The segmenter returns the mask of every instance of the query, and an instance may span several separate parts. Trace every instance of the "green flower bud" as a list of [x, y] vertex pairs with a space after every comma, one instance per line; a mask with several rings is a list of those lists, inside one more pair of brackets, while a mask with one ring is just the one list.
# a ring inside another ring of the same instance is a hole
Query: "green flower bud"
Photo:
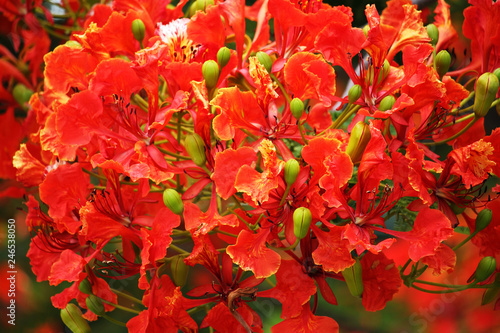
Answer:
[[186, 137], [184, 145], [188, 153], [192, 159], [194, 163], [198, 166], [204, 166], [206, 162], [205, 145], [202, 138], [198, 134], [194, 133], [195, 134], [187, 135]]
[[498, 68], [494, 70], [493, 73], [497, 78], [500, 82], [500, 68]]
[[144, 39], [145, 35], [145, 26], [142, 20], [140, 19], [135, 19], [132, 23], [131, 27], [133, 35], [136, 40], [141, 43]]
[[94, 295], [89, 295], [86, 299], [86, 304], [88, 309], [95, 314], [99, 316], [101, 316], [105, 313], [105, 309], [103, 303], [99, 298]]
[[362, 92], [362, 88], [360, 85], [356, 84], [349, 89], [348, 96], [349, 103], [351, 103], [351, 104], [357, 101], [361, 96]]
[[450, 205], [449, 205], [455, 215], [457, 215], [461, 214], [465, 211], [465, 207], [461, 207], [456, 204], [453, 202], [451, 202]]
[[367, 23], [363, 28], [362, 30], [365, 36], [367, 36], [370, 29], [370, 27]]
[[380, 111], [384, 111], [391, 110], [396, 101], [395, 97], [391, 95], [387, 95], [389, 96], [384, 97], [380, 103], [379, 105], [379, 109]]
[[193, 1], [189, 7], [187, 14], [188, 14], [187, 17], [191, 17], [195, 15], [196, 11], [198, 10], [197, 7], [198, 7], [197, 5], [197, 1]]
[[256, 55], [259, 61], [266, 69], [268, 73], [271, 73], [273, 62], [271, 58], [267, 53], [260, 51], [256, 53]]
[[219, 65], [213, 60], [208, 60], [203, 64], [202, 68], [202, 72], [206, 85], [208, 89], [211, 89], [215, 87], [218, 81], [220, 72], [219, 69]]
[[173, 281], [176, 286], [178, 286], [182, 287], [186, 284], [187, 280], [188, 272], [189, 268], [190, 267], [185, 264], [182, 256], [178, 255], [172, 259], [171, 264], [171, 268]]
[[290, 110], [294, 118], [295, 118], [298, 120], [300, 119], [303, 113], [304, 109], [304, 105], [302, 101], [298, 98], [294, 98], [290, 103]]
[[33, 94], [33, 91], [25, 86], [24, 84], [19, 83], [14, 86], [12, 93], [13, 96], [20, 106], [25, 106], [25, 105], [30, 99]]
[[230, 59], [231, 55], [230, 49], [226, 47], [221, 47], [217, 53], [217, 61], [221, 69], [226, 66]]
[[439, 39], [439, 31], [437, 27], [433, 24], [429, 24], [426, 28], [427, 28], [427, 33], [431, 40], [431, 45], [435, 46], [437, 43]]
[[363, 281], [362, 276], [362, 266], [359, 260], [356, 260], [354, 265], [343, 270], [342, 273], [349, 290], [352, 296], [357, 297], [361, 297], [364, 289]]
[[174, 214], [178, 215], [182, 215], [184, 208], [183, 202], [181, 196], [176, 190], [172, 189], [166, 189], [163, 193], [163, 199], [165, 206], [171, 210]]
[[479, 283], [484, 281], [490, 277], [494, 272], [496, 268], [496, 261], [494, 257], [489, 256], [481, 259], [474, 273], [469, 279], [467, 282], [474, 280], [474, 283]]
[[207, 7], [214, 4], [214, 1], [212, 0], [196, 0], [196, 9], [199, 10], [203, 11], [205, 12]]
[[80, 48], [81, 46], [82, 45], [78, 42], [73, 40], [69, 40], [64, 44], [68, 47], [76, 48]]
[[[390, 71], [390, 64], [387, 59], [385, 61], [384, 59], [383, 67], [378, 71], [377, 84], [378, 86], [387, 77]], [[365, 79], [365, 81], [371, 85], [375, 76], [374, 67], [370, 65], [369, 70], [369, 74]]]
[[480, 211], [476, 218], [475, 225], [475, 231], [478, 232], [484, 229], [489, 225], [492, 220], [492, 211], [489, 209], [482, 209], [484, 210]]
[[385, 80], [385, 78], [389, 75], [391, 66], [387, 59], [385, 59], [383, 65], [383, 67], [381, 73], [379, 73], [378, 83], [380, 84], [381, 81]]
[[361, 121], [360, 121], [352, 129], [347, 148], [346, 149], [346, 153], [350, 156], [353, 163], [356, 163], [361, 160], [365, 149], [367, 145], [371, 138], [371, 134], [370, 130], [369, 125]]
[[475, 88], [475, 99], [473, 107], [474, 114], [478, 118], [486, 116], [487, 113], [496, 97], [499, 87], [499, 81], [496, 75], [492, 73], [483, 73], [477, 80]]
[[291, 186], [296, 180], [300, 171], [300, 166], [298, 162], [294, 159], [291, 159], [286, 162], [284, 172], [284, 176], [287, 186]]
[[448, 71], [450, 67], [451, 61], [451, 57], [449, 53], [445, 50], [441, 50], [436, 56], [435, 61], [435, 68], [441, 80], [443, 77]]
[[82, 318], [82, 313], [80, 309], [76, 305], [72, 303], [68, 303], [65, 309], [60, 310], [60, 315], [63, 322], [73, 333], [90, 333], [91, 331], [90, 327], [87, 321]]
[[92, 294], [92, 288], [91, 283], [87, 280], [89, 279], [85, 279], [81, 281], [79, 285], [79, 289], [82, 293], [87, 294]]
[[311, 212], [308, 208], [300, 207], [295, 210], [293, 214], [294, 230], [294, 234], [298, 239], [302, 239], [307, 236], [312, 220], [312, 216]]
[[493, 286], [489, 288], [487, 288], [485, 292], [483, 294], [481, 305], [485, 305], [490, 303], [496, 298], [500, 291], [500, 273], [497, 273], [495, 277], [495, 281]]

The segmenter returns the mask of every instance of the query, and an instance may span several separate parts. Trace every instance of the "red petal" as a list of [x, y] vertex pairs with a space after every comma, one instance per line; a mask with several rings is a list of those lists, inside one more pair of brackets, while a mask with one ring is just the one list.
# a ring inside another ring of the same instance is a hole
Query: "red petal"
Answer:
[[206, 213], [201, 211], [197, 205], [190, 203], [185, 203], [184, 205], [185, 209], [184, 214], [185, 221], [185, 225], [186, 229], [192, 232], [196, 236], [201, 235], [199, 234], [205, 235], [214, 228], [221, 225], [227, 225], [231, 227], [235, 227], [239, 224], [238, 220], [236, 216], [232, 214], [224, 216], [220, 216], [217, 212], [208, 210]]
[[49, 215], [54, 219], [65, 219], [58, 222], [58, 229], [61, 231], [65, 229], [73, 235], [81, 225], [81, 221], [77, 220], [75, 215], [74, 210], [79, 208], [81, 204], [87, 201], [86, 198], [89, 192], [90, 181], [88, 175], [83, 172], [80, 164], [76, 163], [71, 165], [67, 164], [59, 165], [59, 167], [49, 173], [44, 181], [40, 186], [40, 199], [49, 206]]
[[261, 174], [247, 164], [241, 167], [236, 178], [235, 184], [235, 188], [240, 192], [246, 193], [251, 197], [255, 204], [265, 202], [269, 199], [269, 192], [278, 187], [279, 182], [277, 177], [281, 172], [284, 167], [285, 162], [277, 158], [276, 150], [273, 143], [269, 139], [264, 139], [259, 147], [261, 153], [264, 166], [264, 170]]
[[489, 177], [489, 173], [491, 173], [496, 164], [496, 163], [490, 159], [493, 158], [494, 152], [494, 148], [490, 142], [479, 140], [465, 147], [453, 150], [450, 154], [448, 158], [452, 158], [456, 163], [452, 168], [451, 173], [461, 177], [462, 181], [466, 188], [469, 188], [480, 184]]
[[285, 319], [297, 317], [301, 313], [303, 304], [309, 304], [309, 301], [312, 295], [316, 294], [316, 286], [313, 279], [306, 274], [303, 273], [301, 265], [294, 260], [282, 260], [280, 267], [276, 274], [275, 274], [277, 282], [275, 288], [258, 293], [258, 297], [267, 297], [274, 298], [280, 301], [282, 305], [282, 309], [281, 318]]
[[64, 250], [61, 254], [59, 260], [55, 262], [52, 266], [49, 278], [50, 285], [57, 285], [64, 281], [74, 282], [80, 280], [80, 275], [85, 274], [83, 270], [86, 262], [81, 256], [70, 250]]
[[352, 28], [350, 19], [346, 16], [343, 21], [334, 21], [324, 28], [317, 36], [315, 44], [316, 49], [323, 53], [327, 61], [331, 62], [332, 64], [341, 66], [348, 74], [352, 78], [356, 77], [356, 75], [351, 62], [352, 57], [356, 56], [361, 51], [362, 45], [366, 39], [366, 38], [362, 30], [357, 28]]
[[73, 87], [82, 90], [86, 90], [89, 83], [91, 73], [93, 73], [100, 59], [79, 48], [70, 47], [63, 45], [58, 47], [52, 52], [48, 54], [44, 57], [46, 66], [45, 69], [45, 90], [53, 90], [65, 94]]
[[220, 88], [217, 95], [211, 102], [211, 104], [221, 109], [221, 114], [217, 115], [214, 120], [214, 130], [222, 140], [229, 140], [233, 138], [235, 129], [239, 128], [248, 129], [254, 131], [259, 131], [262, 126], [267, 127], [267, 122], [261, 108], [252, 92], [243, 92], [234, 87], [229, 88]]
[[89, 87], [97, 96], [110, 96], [115, 94], [128, 100], [133, 93], [137, 92], [143, 88], [142, 82], [135, 72], [131, 67], [130, 63], [124, 60], [116, 58], [102, 61], [96, 68], [94, 77], [91, 81]]
[[415, 220], [413, 230], [410, 232], [413, 239], [410, 239], [409, 257], [416, 262], [425, 256], [434, 255], [441, 242], [453, 234], [453, 230], [450, 226], [450, 222], [446, 216], [441, 211], [432, 209], [425, 207], [420, 211]]
[[330, 317], [320, 316], [316, 316], [312, 313], [310, 309], [309, 304], [305, 304], [302, 309], [301, 314], [295, 318], [287, 319], [275, 325], [271, 329], [272, 333], [292, 332], [311, 333], [324, 332], [335, 333], [339, 333], [339, 327], [336, 321]]
[[392, 299], [394, 295], [399, 289], [402, 283], [399, 270], [395, 266], [394, 261], [387, 258], [382, 252], [377, 255], [367, 252], [361, 261], [364, 291], [363, 290], [362, 301], [363, 305], [367, 311], [377, 311], [383, 309], [388, 301]]
[[21, 124], [16, 119], [14, 115], [14, 108], [9, 108], [6, 112], [0, 115], [0, 121], [2, 125], [2, 130], [0, 133], [0, 139], [2, 143], [2, 148], [0, 151], [0, 178], [11, 179], [15, 179], [16, 170], [12, 164], [12, 159], [19, 147], [19, 145], [24, 135]]
[[17, 170], [16, 174], [17, 180], [22, 182], [25, 187], [37, 186], [44, 180], [45, 166], [41, 162], [32, 155], [25, 144], [21, 144], [20, 148], [15, 154], [13, 158], [12, 164]]
[[333, 292], [325, 277], [320, 275], [315, 275], [314, 278], [322, 295], [326, 302], [327, 302], [333, 305], [338, 305], [338, 303], [334, 293]]
[[236, 150], [232, 149], [227, 149], [224, 151], [220, 152], [215, 155], [215, 163], [214, 172], [211, 177], [217, 187], [217, 194], [226, 200], [237, 192], [234, 187], [237, 174], [239, 170], [243, 165], [247, 165], [251, 166], [258, 159], [253, 149], [249, 147], [241, 147]]
[[61, 105], [57, 110], [56, 128], [60, 136], [61, 142], [65, 144], [78, 145], [84, 145], [89, 143], [92, 137], [101, 126], [103, 108], [101, 99], [96, 94], [89, 90], [85, 90], [72, 96], [68, 103]]
[[440, 244], [436, 251], [434, 255], [430, 256], [423, 257], [421, 261], [423, 264], [429, 266], [429, 268], [433, 269], [433, 275], [439, 275], [443, 273], [443, 272], [452, 273], [454, 269], [456, 262], [456, 254], [451, 248], [444, 244]]
[[[225, 303], [219, 303], [212, 308], [204, 319], [200, 327], [202, 328], [209, 327], [214, 328], [217, 332], [226, 333], [245, 333], [247, 332], [244, 327], [240, 324], [232, 314], [228, 308]], [[248, 325], [252, 328], [252, 332], [256, 332], [257, 327], [252, 327], [252, 324], [254, 321], [254, 315], [248, 306], [244, 302], [243, 305], [236, 310], [242, 317]]]
[[326, 63], [320, 55], [316, 55], [308, 52], [300, 52], [293, 55], [287, 62], [284, 69], [285, 79], [294, 96], [302, 100], [309, 99], [314, 99], [320, 101], [325, 106], [331, 106], [335, 93], [335, 72], [332, 66]]
[[131, 240], [137, 245], [141, 244], [139, 237], [131, 229], [126, 227], [121, 223], [103, 214], [96, 210], [92, 202], [87, 202], [79, 211], [82, 223], [82, 229], [80, 233], [85, 239], [99, 245], [117, 236], [121, 236], [125, 239]]
[[[491, 209], [493, 213], [493, 218], [489, 225], [484, 229], [480, 231], [477, 235], [472, 238], [472, 243], [477, 246], [482, 257], [487, 256], [496, 256], [500, 255], [500, 241], [499, 243], [500, 235], [500, 199], [497, 198], [487, 204], [486, 208]], [[467, 219], [471, 232], [475, 229], [475, 221]]]
[[325, 271], [331, 271], [338, 273], [342, 271], [346, 268], [354, 265], [355, 261], [351, 255], [352, 246], [350, 245], [348, 240], [343, 239], [343, 227], [332, 226], [329, 232], [325, 232], [314, 226], [313, 225], [313, 230], [318, 239], [318, 248], [312, 252], [312, 256], [316, 265], [322, 265]]
[[[218, 6], [211, 6], [206, 8], [206, 13], [203, 11], [197, 11], [195, 15], [191, 17], [191, 19], [187, 25], [187, 35], [193, 42], [202, 44], [210, 49], [213, 48], [217, 50], [224, 45], [225, 37], [226, 34], [224, 30], [224, 26], [222, 22], [220, 12]], [[207, 33], [208, 30], [211, 33]]]
[[236, 244], [227, 247], [226, 251], [237, 265], [244, 270], [249, 270], [253, 272], [257, 278], [267, 277], [277, 272], [282, 258], [274, 251], [266, 247], [266, 240], [270, 232], [270, 229], [259, 229], [258, 233], [255, 234], [245, 230], [240, 231]]

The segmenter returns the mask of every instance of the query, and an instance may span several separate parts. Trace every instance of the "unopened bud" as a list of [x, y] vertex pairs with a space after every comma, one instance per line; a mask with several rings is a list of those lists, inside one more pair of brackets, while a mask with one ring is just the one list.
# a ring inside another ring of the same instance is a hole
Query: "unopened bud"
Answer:
[[86, 299], [86, 304], [88, 309], [95, 314], [99, 316], [101, 316], [105, 313], [105, 309], [101, 299], [100, 299], [94, 295], [89, 295]]
[[347, 148], [346, 147], [346, 152], [350, 157], [352, 162], [356, 163], [361, 160], [365, 149], [367, 145], [371, 138], [371, 134], [370, 130], [369, 125], [361, 121], [360, 121], [352, 129]]
[[367, 36], [370, 29], [370, 27], [368, 24], [364, 26], [362, 30], [365, 36]]
[[206, 8], [210, 5], [213, 5], [214, 3], [214, 1], [212, 0], [196, 0], [196, 6], [197, 10], [200, 10], [206, 12]]
[[361, 97], [362, 92], [362, 88], [360, 85], [356, 84], [349, 89], [348, 96], [349, 103], [353, 104], [355, 102]]
[[354, 265], [343, 270], [342, 273], [349, 290], [352, 296], [357, 297], [361, 297], [364, 289], [363, 281], [362, 276], [362, 266], [359, 260], [356, 260]]
[[302, 101], [298, 98], [294, 98], [290, 103], [290, 110], [294, 118], [295, 118], [298, 120], [300, 119], [303, 113], [304, 109], [304, 105]]
[[267, 53], [260, 51], [256, 53], [257, 58], [261, 64], [265, 67], [268, 73], [271, 73], [273, 62], [271, 58]]
[[499, 88], [499, 81], [496, 75], [492, 73], [483, 73], [477, 80], [475, 88], [475, 99], [473, 107], [474, 113], [477, 118], [484, 117], [490, 109], [491, 105], [496, 98], [497, 93]]
[[226, 47], [221, 47], [217, 53], [217, 61], [221, 69], [226, 66], [230, 59], [231, 55], [230, 49]]
[[441, 50], [436, 56], [435, 63], [435, 68], [441, 80], [443, 77], [448, 71], [450, 67], [451, 63], [451, 57], [449, 53], [445, 50]]
[[60, 315], [63, 322], [73, 333], [90, 333], [91, 331], [90, 327], [87, 321], [82, 318], [82, 313], [80, 309], [76, 305], [72, 303], [68, 303], [67, 307], [60, 311]]
[[452, 202], [449, 205], [455, 215], [457, 215], [462, 214], [465, 210], [467, 208], [459, 206], [456, 203]]
[[470, 281], [474, 280], [474, 283], [479, 283], [484, 281], [490, 277], [494, 272], [496, 269], [496, 261], [494, 257], [489, 256], [481, 259], [474, 273], [469, 279], [467, 282], [472, 282]]
[[300, 166], [298, 162], [294, 159], [291, 159], [286, 162], [284, 170], [284, 176], [287, 186], [291, 186], [296, 180], [300, 171]]
[[207, 88], [210, 89], [215, 87], [218, 81], [220, 72], [219, 69], [219, 65], [213, 60], [206, 60], [202, 67], [202, 72]]
[[494, 70], [493, 73], [497, 78], [500, 82], [500, 68], [498, 68]]
[[493, 285], [489, 288], [487, 288], [483, 295], [481, 305], [485, 305], [490, 303], [496, 298], [500, 291], [500, 273], [497, 273], [495, 277], [495, 281]]
[[368, 75], [365, 79], [366, 83], [372, 84], [374, 79], [375, 75], [379, 75], [377, 77], [377, 85], [381, 85], [380, 84], [388, 75], [390, 71], [390, 64], [387, 59], [385, 60], [384, 60], [382, 68], [378, 68], [374, 70], [374, 66], [370, 66], [369, 69]]
[[171, 264], [171, 268], [173, 281], [176, 286], [178, 286], [182, 287], [186, 284], [187, 280], [188, 271], [189, 267], [185, 264], [182, 256], [178, 255], [172, 259]]
[[166, 207], [170, 209], [174, 214], [178, 215], [182, 215], [184, 208], [183, 202], [181, 196], [176, 190], [172, 189], [166, 189], [163, 193], [163, 201]]
[[492, 220], [492, 210], [488, 209], [482, 209], [484, 210], [480, 211], [476, 218], [475, 225], [475, 232], [478, 232], [484, 229], [489, 225]]
[[439, 39], [439, 31], [437, 27], [433, 24], [429, 24], [426, 28], [427, 28], [427, 33], [429, 37], [431, 40], [431, 45], [435, 46], [437, 43]]
[[295, 210], [293, 214], [294, 230], [294, 234], [298, 239], [302, 239], [307, 236], [312, 220], [312, 216], [311, 212], [308, 208], [300, 207]]
[[132, 25], [131, 27], [134, 38], [139, 42], [142, 43], [143, 40], [145, 36], [145, 26], [142, 20], [140, 19], [134, 19], [136, 20], [132, 21]]
[[187, 14], [188, 14], [187, 17], [191, 17], [195, 15], [197, 10], [198, 10], [197, 7], [197, 1], [193, 1], [195, 2], [192, 2], [188, 9]]
[[33, 91], [25, 86], [24, 84], [19, 83], [14, 86], [12, 93], [13, 96], [16, 101], [20, 106], [24, 106], [30, 99], [33, 94]]
[[91, 283], [87, 280], [89, 279], [85, 279], [81, 281], [79, 285], [79, 289], [82, 293], [87, 294], [92, 294], [92, 288]]
[[391, 110], [396, 101], [395, 97], [391, 95], [387, 95], [389, 96], [384, 97], [380, 103], [379, 105], [379, 109], [380, 111], [384, 111]]
[[195, 164], [200, 167], [205, 165], [206, 162], [205, 145], [200, 135], [195, 133], [187, 136], [186, 137], [184, 146]]
[[68, 40], [64, 45], [68, 47], [76, 48], [80, 48], [81, 46], [81, 45], [78, 41], [72, 40]]

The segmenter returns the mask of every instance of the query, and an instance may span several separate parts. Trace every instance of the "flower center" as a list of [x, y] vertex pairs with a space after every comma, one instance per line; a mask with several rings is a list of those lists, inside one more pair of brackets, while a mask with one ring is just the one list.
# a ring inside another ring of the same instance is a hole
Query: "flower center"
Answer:
[[201, 45], [197, 45], [187, 37], [187, 24], [189, 19], [184, 18], [175, 20], [165, 25], [158, 25], [158, 34], [163, 42], [168, 45], [169, 50], [169, 54], [173, 62], [190, 62], [195, 58]]

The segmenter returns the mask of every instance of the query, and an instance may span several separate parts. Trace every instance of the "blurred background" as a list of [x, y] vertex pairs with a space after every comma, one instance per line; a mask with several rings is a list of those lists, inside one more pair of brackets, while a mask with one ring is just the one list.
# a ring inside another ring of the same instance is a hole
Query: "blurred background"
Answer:
[[[338, 322], [342, 332], [367, 332], [374, 333], [401, 332], [435, 332], [442, 333], [468, 332], [481, 333], [500, 332], [500, 316], [492, 310], [494, 305], [480, 306], [482, 290], [465, 291], [457, 294], [429, 294], [402, 287], [393, 301], [388, 303], [384, 310], [374, 313], [365, 311], [360, 300], [351, 296], [345, 284], [332, 280], [332, 288], [340, 305], [334, 306], [327, 303], [320, 297], [317, 314], [332, 317]], [[0, 331], [35, 333], [69, 332], [61, 322], [59, 312], [50, 302], [50, 297], [66, 288], [70, 284], [62, 284], [57, 287], [49, 286], [47, 281], [37, 282], [26, 256], [30, 241], [30, 235], [24, 222], [26, 216], [23, 196], [24, 191], [20, 189], [12, 190], [10, 180], [0, 180], [0, 286], [1, 318]], [[17, 272], [16, 287], [16, 327], [7, 324], [6, 309], [10, 298], [8, 294], [9, 284], [7, 278], [7, 223], [8, 219], [15, 219], [16, 231], [16, 243], [15, 268]], [[442, 283], [463, 284], [474, 271], [478, 261], [478, 251], [470, 244], [461, 248], [459, 257], [465, 261], [457, 264], [460, 268], [456, 273], [440, 277]], [[270, 298], [248, 303], [260, 314], [267, 332], [272, 325], [280, 321], [280, 304]], [[353, 26], [363, 27], [366, 23], [364, 9], [367, 4], [375, 3], [380, 12], [385, 6], [385, 1], [348, 0], [350, 1], [324, 1], [332, 5], [345, 5], [353, 8], [354, 18]], [[0, 131], [0, 160], [1, 176], [9, 172], [8, 152], [16, 149], [18, 142], [14, 140], [14, 128]], [[11, 24], [0, 12], [0, 44], [15, 55], [13, 40], [10, 34]], [[461, 33], [462, 14], [467, 5], [466, 1], [448, 0], [456, 30]], [[212, 277], [205, 271], [196, 267], [190, 271], [189, 281], [193, 284], [184, 287], [186, 291], [197, 285], [212, 281]], [[117, 326], [101, 318], [90, 325], [94, 332], [126, 332], [126, 328]], [[111, 287], [119, 290], [123, 290], [140, 298], [141, 293], [137, 289], [135, 279], [113, 281]], [[432, 22], [432, 13], [436, 1], [415, 1]], [[406, 251], [403, 244], [396, 243], [391, 250], [390, 256], [399, 264], [399, 259]], [[125, 323], [132, 316], [116, 309], [111, 316]], [[338, 92], [342, 93], [342, 83], [348, 79], [338, 71]], [[200, 323], [205, 314], [201, 311], [193, 316]], [[42, 1], [49, 10], [54, 10], [49, 1]], [[5, 112], [0, 100], [0, 116]], [[61, 42], [54, 38], [52, 48]], [[12, 0], [1, 0], [0, 7]], [[3, 85], [8, 84], [0, 73]], [[251, 5], [254, 1], [247, 1], [247, 5]], [[17, 116], [23, 116], [22, 109]], [[464, 237], [457, 236], [457, 242]], [[249, 21], [249, 30], [253, 26]]]

